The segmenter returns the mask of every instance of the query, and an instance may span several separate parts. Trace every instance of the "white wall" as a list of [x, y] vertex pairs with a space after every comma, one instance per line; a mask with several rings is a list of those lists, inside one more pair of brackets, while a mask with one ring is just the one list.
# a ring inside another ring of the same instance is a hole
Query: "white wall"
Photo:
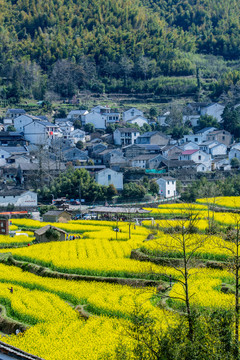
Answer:
[[108, 185], [113, 184], [117, 190], [122, 190], [123, 188], [123, 174], [121, 173], [119, 173], [110, 169], [106, 169], [97, 173], [95, 176], [96, 181], [98, 184], [108, 186]]
[[24, 130], [24, 126], [25, 126], [33, 121], [31, 118], [25, 115], [22, 115], [14, 119], [14, 126], [17, 132], [23, 132]]
[[6, 206], [10, 204], [14, 204], [14, 206], [22, 207], [37, 206], [37, 194], [33, 192], [29, 191], [26, 192], [19, 196], [0, 196], [0, 206]]
[[94, 125], [96, 129], [105, 129], [106, 127], [106, 118], [100, 114], [95, 112], [92, 112], [86, 115], [85, 116], [85, 124], [86, 124], [90, 123]]
[[135, 108], [132, 108], [124, 112], [123, 113], [122, 115], [123, 121], [127, 121], [138, 115], [143, 116], [143, 112]]
[[169, 180], [161, 179], [162, 178], [156, 180], [157, 184], [158, 182], [159, 188], [159, 194], [163, 196], [164, 196], [164, 198], [174, 197], [176, 194], [176, 180]]

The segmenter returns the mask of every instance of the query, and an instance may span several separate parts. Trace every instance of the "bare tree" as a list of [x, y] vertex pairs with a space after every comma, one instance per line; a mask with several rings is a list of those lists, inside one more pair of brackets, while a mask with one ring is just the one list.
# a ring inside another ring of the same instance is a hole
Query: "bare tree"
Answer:
[[[182, 285], [183, 290], [183, 294], [176, 294], [176, 296], [171, 296], [171, 298], [178, 300], [183, 301], [185, 305], [185, 313], [188, 324], [188, 337], [190, 341], [193, 341], [194, 333], [194, 316], [192, 312], [190, 301], [191, 297], [195, 294], [190, 294], [189, 289], [190, 268], [192, 268], [195, 261], [196, 263], [196, 253], [204, 244], [208, 236], [203, 234], [197, 234], [197, 225], [200, 218], [199, 213], [193, 206], [189, 205], [190, 206], [184, 206], [181, 212], [181, 219], [175, 220], [175, 227], [170, 220], [168, 223], [169, 227], [166, 231], [170, 239], [166, 243], [162, 242], [158, 244], [161, 251], [166, 253], [167, 251], [171, 252], [181, 253], [182, 259], [182, 264], [180, 265], [174, 261], [169, 260], [169, 264], [181, 274], [180, 278], [174, 279]], [[171, 278], [170, 276], [170, 287], [171, 285]]]
[[229, 269], [234, 275], [235, 282], [234, 291], [235, 302], [234, 306], [235, 322], [235, 337], [234, 350], [235, 358], [239, 360], [239, 297], [240, 275], [240, 213], [231, 213], [231, 217], [233, 221], [234, 225], [228, 229], [227, 233], [223, 235], [224, 243], [221, 243], [221, 249], [225, 249], [229, 255]]

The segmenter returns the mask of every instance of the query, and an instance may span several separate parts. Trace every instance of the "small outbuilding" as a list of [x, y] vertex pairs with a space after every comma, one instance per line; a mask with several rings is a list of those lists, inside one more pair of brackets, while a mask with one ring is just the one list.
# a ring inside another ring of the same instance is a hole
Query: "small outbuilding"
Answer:
[[41, 242], [60, 241], [65, 241], [67, 237], [68, 233], [63, 230], [59, 228], [49, 225], [47, 225], [43, 227], [34, 231], [35, 237], [37, 242]]
[[43, 215], [43, 221], [46, 222], [57, 222], [66, 223], [71, 220], [71, 214], [66, 211], [60, 210], [51, 210], [44, 214]]

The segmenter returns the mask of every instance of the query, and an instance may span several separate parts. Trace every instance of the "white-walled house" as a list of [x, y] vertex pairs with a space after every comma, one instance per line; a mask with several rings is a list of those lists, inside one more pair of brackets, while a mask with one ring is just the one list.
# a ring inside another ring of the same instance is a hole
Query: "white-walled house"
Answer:
[[183, 115], [183, 121], [184, 125], [186, 123], [190, 123], [192, 127], [195, 127], [199, 125], [200, 115]]
[[107, 168], [100, 171], [95, 174], [95, 179], [98, 184], [108, 186], [111, 184], [113, 184], [116, 189], [119, 190], [123, 190], [123, 173], [117, 172], [111, 169]]
[[212, 116], [217, 119], [218, 122], [221, 122], [222, 120], [222, 114], [224, 110], [225, 106], [222, 105], [217, 103], [213, 103], [201, 108], [200, 113], [201, 111], [201, 115], [207, 115]]
[[37, 193], [31, 191], [21, 190], [11, 189], [13, 190], [2, 190], [0, 193], [0, 206], [7, 206], [11, 204], [12, 204], [17, 207], [33, 207], [37, 206]]
[[67, 116], [67, 119], [72, 121], [77, 120], [81, 120], [83, 116], [84, 116], [89, 113], [88, 112], [87, 110], [72, 110], [72, 112], [71, 110]]
[[188, 150], [197, 150], [199, 149], [199, 145], [198, 144], [191, 141], [186, 143], [185, 143], [180, 146], [183, 151]]
[[91, 112], [100, 114], [104, 117], [106, 125], [106, 126], [112, 123], [116, 123], [120, 121], [120, 113], [118, 112], [112, 112], [110, 107], [108, 106], [104, 106], [98, 105], [91, 109]]
[[234, 145], [231, 148], [231, 149], [229, 153], [229, 158], [230, 162], [233, 158], [236, 158], [240, 160], [240, 143], [238, 143]]
[[6, 164], [6, 160], [11, 157], [11, 156], [16, 154], [20, 155], [21, 154], [28, 155], [29, 153], [26, 147], [20, 146], [13, 147], [9, 146], [3, 146], [5, 147], [0, 147], [0, 166], [4, 166]]
[[4, 118], [8, 119], [12, 119], [12, 120], [22, 115], [26, 114], [26, 111], [23, 109], [8, 109], [6, 113], [6, 117]]
[[186, 142], [193, 142], [199, 144], [207, 140], [207, 138], [208, 134], [217, 129], [214, 127], [207, 127], [198, 131], [194, 134], [192, 134], [184, 135], [183, 141]]
[[80, 129], [76, 129], [72, 131], [70, 135], [71, 135], [71, 136], [74, 140], [75, 145], [78, 141], [86, 142], [86, 135], [85, 131], [84, 131]]
[[17, 132], [24, 132], [24, 127], [30, 123], [34, 121], [41, 121], [41, 119], [35, 116], [27, 114], [24, 114], [14, 119], [14, 126]]
[[148, 124], [148, 120], [144, 117], [140, 115], [138, 115], [126, 121], [126, 123], [131, 124], [136, 124], [140, 127], [141, 127], [145, 124]]
[[89, 123], [93, 124], [96, 130], [97, 129], [106, 129], [106, 117], [101, 114], [98, 112], [93, 111], [85, 115], [85, 119], [84, 121], [85, 125]]
[[139, 130], [132, 128], [117, 128], [113, 133], [114, 144], [117, 145], [128, 145], [133, 144], [135, 143], [137, 138], [140, 134]]
[[42, 121], [32, 121], [32, 122], [24, 126], [24, 135], [26, 140], [33, 144], [38, 145], [44, 145], [49, 144], [50, 141], [60, 137], [62, 137], [62, 133], [59, 128], [58, 125], [53, 124], [53, 123]]
[[199, 145], [199, 147], [200, 149], [208, 154], [211, 154], [214, 158], [214, 156], [225, 155], [227, 154], [227, 146], [224, 144], [222, 144], [217, 141], [206, 141]]
[[127, 110], [122, 113], [122, 118], [124, 122], [126, 122], [131, 119], [135, 117], [136, 116], [143, 116], [143, 112], [135, 108], [130, 108], [132, 109]]
[[159, 194], [165, 198], [170, 198], [176, 196], [176, 179], [175, 179], [171, 177], [162, 177], [156, 180], [156, 181], [159, 186]]
[[191, 160], [195, 162], [196, 163], [201, 163], [212, 160], [211, 159], [211, 155], [207, 154], [201, 150], [184, 150], [179, 157], [179, 160]]
[[183, 153], [179, 156], [179, 160], [183, 161], [187, 161], [191, 160], [195, 162], [193, 163], [199, 164], [203, 165], [198, 167], [197, 166], [197, 171], [203, 171], [203, 172], [207, 171], [211, 171], [211, 155], [209, 154], [207, 154], [201, 150], [186, 150], [182, 152]]

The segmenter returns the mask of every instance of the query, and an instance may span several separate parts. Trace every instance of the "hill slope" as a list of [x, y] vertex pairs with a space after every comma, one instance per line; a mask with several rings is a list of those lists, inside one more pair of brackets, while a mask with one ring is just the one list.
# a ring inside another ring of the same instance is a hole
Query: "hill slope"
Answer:
[[[240, 55], [240, 3], [235, 0], [115, 0], [17, 0], [0, 0], [0, 75], [3, 79], [0, 96], [17, 99], [21, 96], [32, 96], [42, 98], [48, 85], [51, 90], [63, 96], [72, 96], [77, 88], [88, 88], [102, 92], [105, 86], [109, 91], [119, 89], [127, 91], [136, 87], [138, 91], [149, 91], [146, 80], [163, 75], [174, 76], [195, 74], [196, 65], [191, 54], [198, 52], [208, 54], [220, 55], [228, 59], [238, 59]], [[57, 83], [60, 74], [64, 74], [64, 83], [69, 79], [69, 84]], [[137, 87], [132, 81], [140, 81]]]

